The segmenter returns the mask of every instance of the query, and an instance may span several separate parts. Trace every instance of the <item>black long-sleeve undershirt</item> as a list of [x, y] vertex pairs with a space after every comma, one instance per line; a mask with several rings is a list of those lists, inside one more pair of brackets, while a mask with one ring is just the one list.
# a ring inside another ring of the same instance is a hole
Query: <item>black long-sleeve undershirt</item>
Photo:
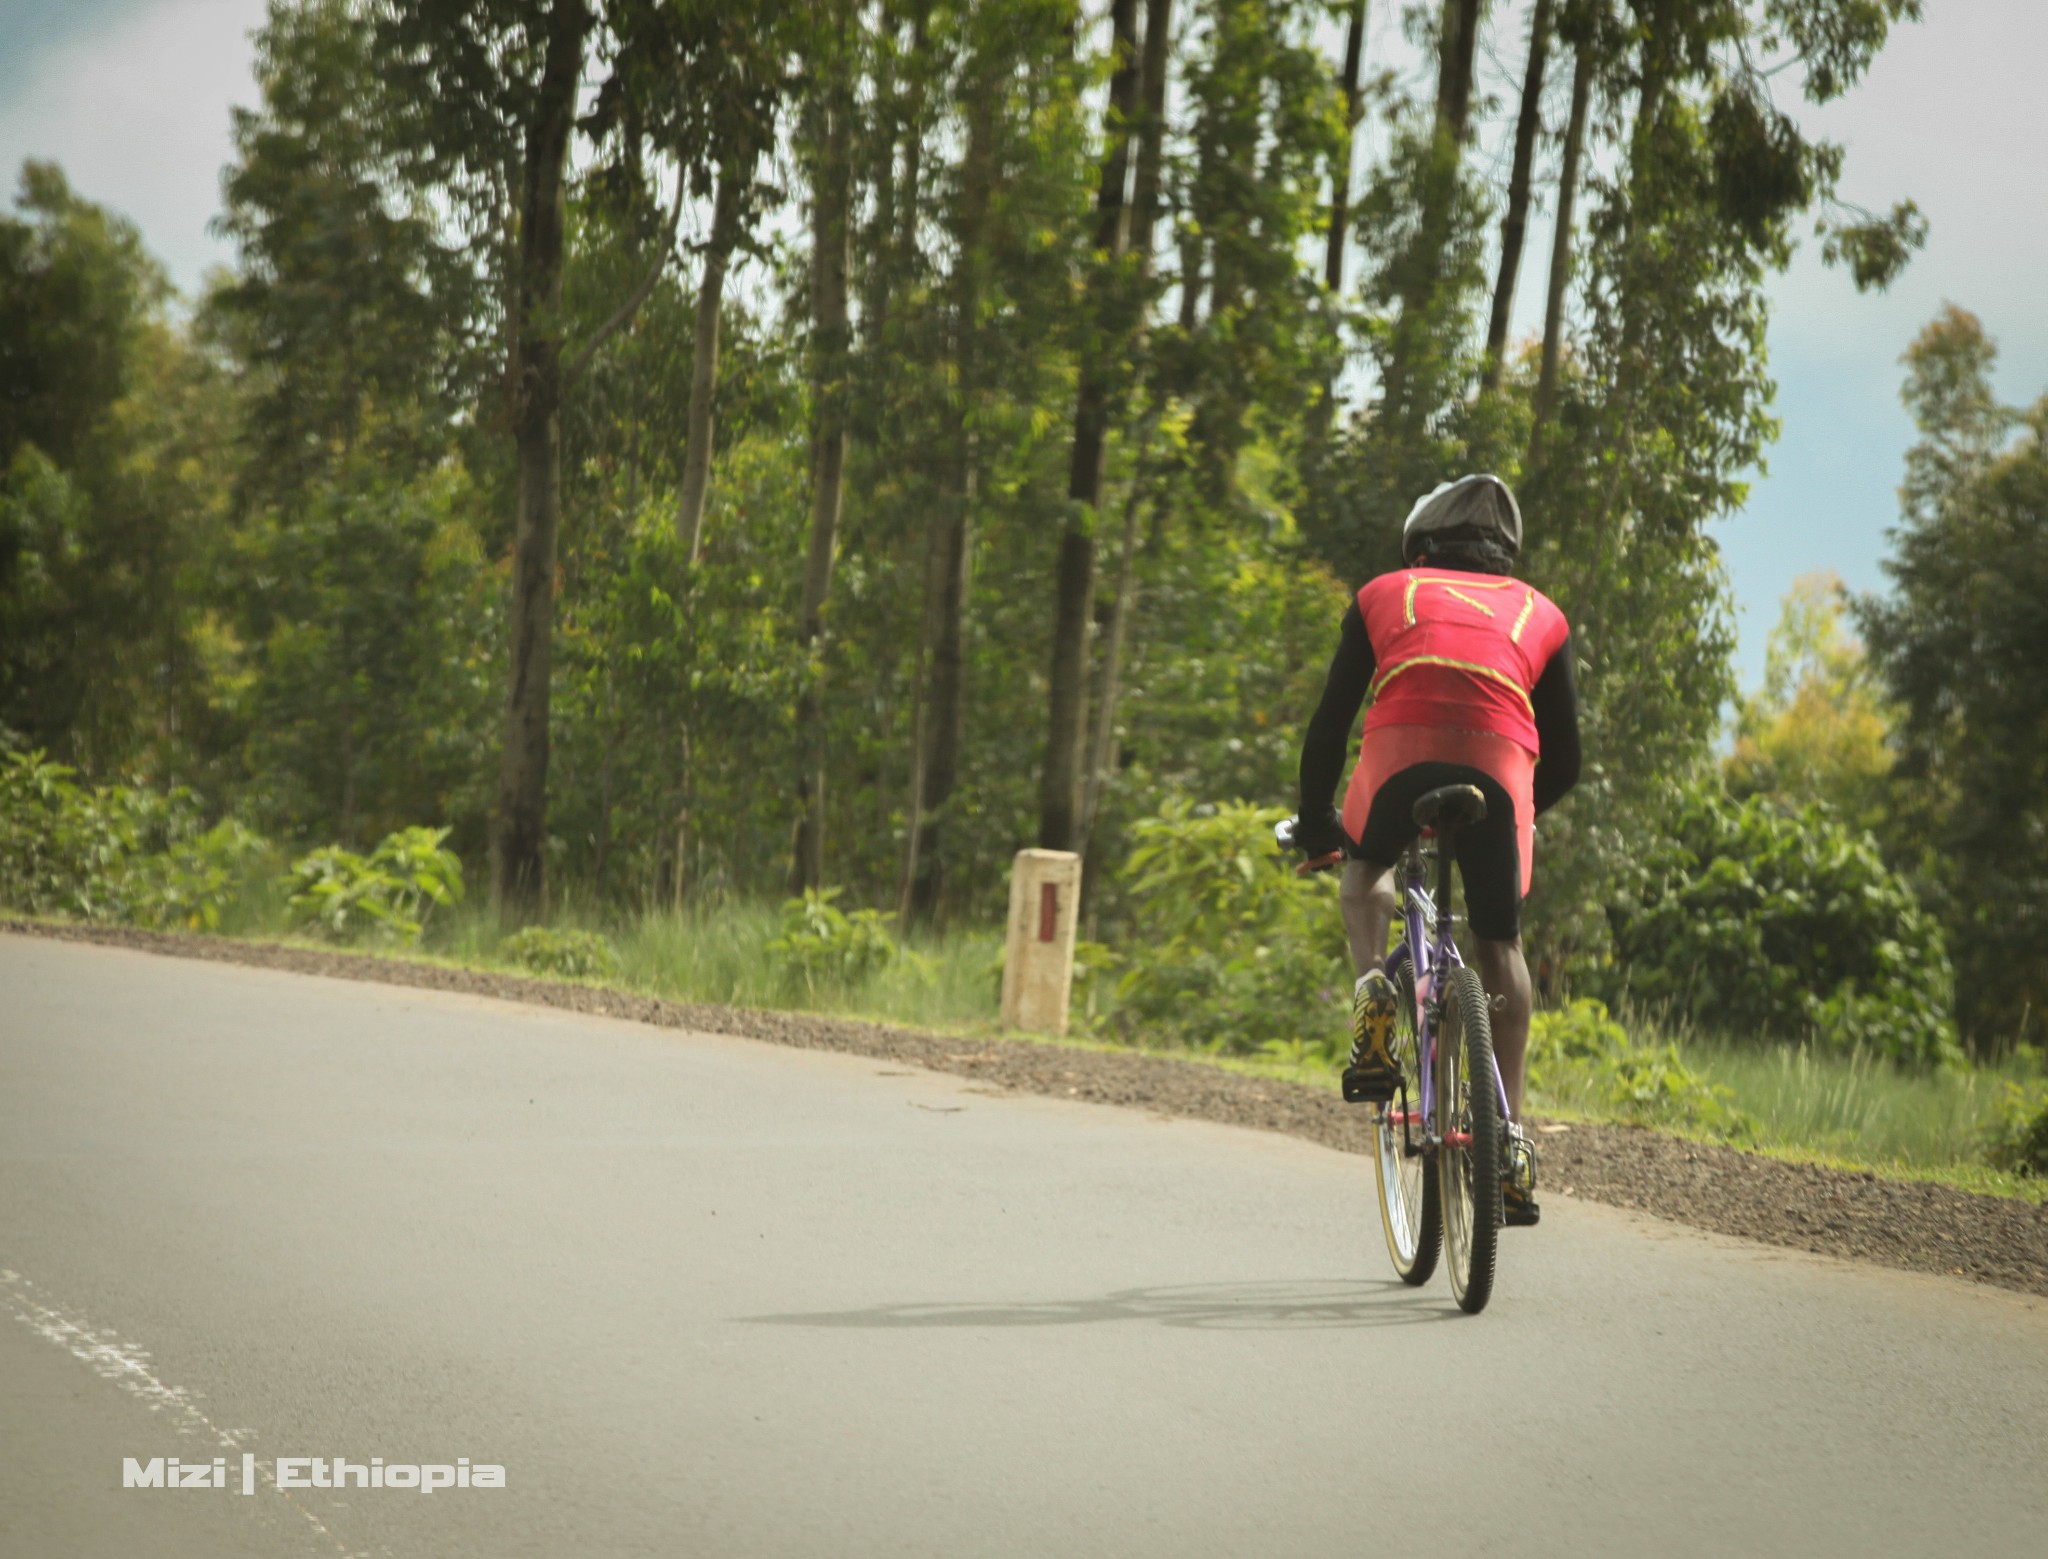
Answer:
[[[1300, 815], [1306, 823], [1329, 817], [1334, 810], [1332, 801], [1350, 742], [1350, 732], [1377, 671], [1376, 656], [1355, 599], [1342, 619], [1339, 644], [1332, 659], [1321, 698], [1305, 732], [1299, 773]], [[1541, 752], [1533, 783], [1534, 807], [1539, 814], [1549, 809], [1577, 783], [1582, 763], [1571, 639], [1568, 633], [1545, 667], [1530, 695]]]

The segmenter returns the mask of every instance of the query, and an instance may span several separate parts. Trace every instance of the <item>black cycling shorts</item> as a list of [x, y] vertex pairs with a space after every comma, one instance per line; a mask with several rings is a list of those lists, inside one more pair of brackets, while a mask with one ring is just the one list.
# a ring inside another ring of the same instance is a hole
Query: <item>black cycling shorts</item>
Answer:
[[1389, 777], [1372, 798], [1363, 836], [1346, 850], [1350, 858], [1392, 867], [1419, 832], [1412, 815], [1414, 802], [1429, 791], [1445, 786], [1470, 783], [1480, 789], [1487, 802], [1487, 817], [1457, 831], [1456, 856], [1464, 894], [1467, 921], [1476, 936], [1505, 942], [1519, 936], [1521, 881], [1518, 838], [1512, 799], [1495, 778], [1469, 765], [1430, 761], [1408, 766]]

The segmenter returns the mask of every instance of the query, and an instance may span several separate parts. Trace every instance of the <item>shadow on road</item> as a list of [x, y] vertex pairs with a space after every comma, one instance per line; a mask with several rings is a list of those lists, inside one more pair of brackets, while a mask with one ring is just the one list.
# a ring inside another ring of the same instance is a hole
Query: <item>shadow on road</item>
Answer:
[[1445, 1291], [1433, 1293], [1408, 1288], [1397, 1280], [1305, 1280], [1130, 1288], [1092, 1299], [1008, 1302], [916, 1303], [875, 1306], [858, 1310], [766, 1315], [740, 1318], [752, 1324], [878, 1329], [953, 1327], [1015, 1327], [1137, 1322], [1198, 1329], [1306, 1330], [1412, 1324], [1455, 1317], [1460, 1313]]

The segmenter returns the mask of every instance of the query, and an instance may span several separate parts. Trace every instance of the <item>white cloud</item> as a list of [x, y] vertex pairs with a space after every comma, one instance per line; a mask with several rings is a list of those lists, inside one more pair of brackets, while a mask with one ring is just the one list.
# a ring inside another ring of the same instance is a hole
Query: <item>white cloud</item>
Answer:
[[265, 0], [162, 0], [124, 13], [106, 10], [89, 30], [73, 26], [9, 74], [21, 84], [0, 103], [0, 161], [11, 193], [15, 174], [25, 157], [57, 161], [82, 195], [131, 217], [182, 290], [195, 291], [206, 269], [231, 258], [227, 246], [208, 235], [207, 224], [219, 208], [219, 175], [229, 156], [229, 106], [254, 102], [251, 32], [265, 20]]

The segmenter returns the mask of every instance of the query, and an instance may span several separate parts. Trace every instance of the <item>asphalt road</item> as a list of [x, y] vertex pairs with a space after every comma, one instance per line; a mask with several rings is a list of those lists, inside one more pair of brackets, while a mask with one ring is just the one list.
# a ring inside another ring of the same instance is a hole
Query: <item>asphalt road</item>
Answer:
[[[1880, 1555], [2041, 1553], [2048, 1522], [2048, 1304], [2022, 1296], [1756, 1247], [1552, 1195], [1541, 1228], [1506, 1234], [1496, 1299], [1480, 1318], [1460, 1317], [1442, 1280], [1410, 1292], [1387, 1271], [1365, 1161], [1264, 1134], [977, 1090], [957, 1077], [480, 1000], [0, 936], [0, 1556], [160, 1556], [1117, 1556], [1453, 1554]], [[280, 1489], [277, 1457], [504, 1466], [503, 1490]], [[123, 1489], [125, 1457], [224, 1463], [227, 1489]]]

